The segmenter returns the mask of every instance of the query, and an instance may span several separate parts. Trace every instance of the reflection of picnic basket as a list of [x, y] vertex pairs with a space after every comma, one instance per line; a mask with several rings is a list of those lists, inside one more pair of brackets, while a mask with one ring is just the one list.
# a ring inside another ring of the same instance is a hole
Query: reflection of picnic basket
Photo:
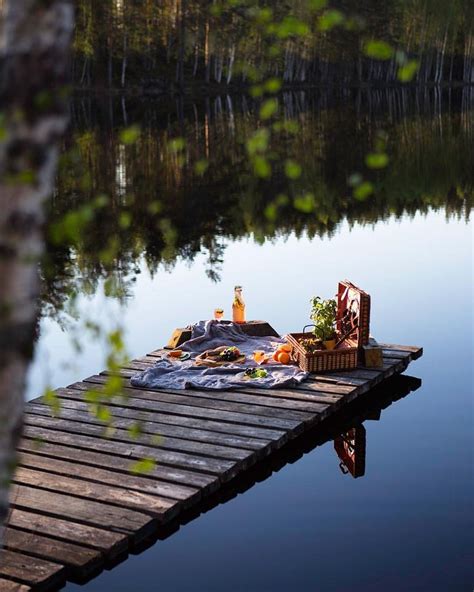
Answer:
[[362, 346], [367, 345], [369, 338], [370, 308], [370, 296], [347, 280], [338, 284], [336, 323], [337, 344], [334, 350], [317, 350], [310, 353], [301, 342], [309, 337], [310, 333], [290, 333], [287, 337], [289, 344], [293, 347], [292, 356], [302, 370], [308, 372], [320, 372], [352, 369], [357, 367]]

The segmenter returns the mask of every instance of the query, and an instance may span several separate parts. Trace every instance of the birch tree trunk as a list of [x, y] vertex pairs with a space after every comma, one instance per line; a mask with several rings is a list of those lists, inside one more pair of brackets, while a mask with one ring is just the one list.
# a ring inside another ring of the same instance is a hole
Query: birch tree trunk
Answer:
[[67, 105], [64, 90], [74, 18], [72, 0], [7, 0], [0, 39], [3, 69], [1, 78], [0, 99], [4, 107], [4, 119], [0, 143], [0, 449], [0, 544], [2, 527], [8, 507], [8, 483], [15, 460], [15, 445], [21, 433], [24, 389], [27, 369], [32, 355], [37, 317], [37, 300], [39, 289], [38, 264], [43, 252], [43, 203], [52, 191], [57, 159], [58, 143], [67, 125]]
[[125, 86], [125, 82], [127, 63], [127, 34], [128, 33], [124, 32], [123, 39], [123, 56], [122, 60], [121, 81], [121, 87], [124, 88]]

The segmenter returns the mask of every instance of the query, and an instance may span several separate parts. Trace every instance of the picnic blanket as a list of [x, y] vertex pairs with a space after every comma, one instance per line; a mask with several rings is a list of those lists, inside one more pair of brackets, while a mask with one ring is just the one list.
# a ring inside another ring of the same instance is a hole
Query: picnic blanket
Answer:
[[[262, 350], [270, 354], [284, 340], [273, 337], [257, 337], [246, 335], [239, 326], [230, 322], [210, 320], [197, 323], [192, 328], [192, 337], [179, 348], [191, 354], [191, 358], [185, 362], [169, 358], [165, 353], [151, 368], [131, 376], [130, 382], [133, 386], [152, 389], [164, 388], [175, 389], [186, 389], [195, 388], [213, 390], [224, 390], [252, 387], [269, 389], [274, 388], [294, 387], [305, 379], [308, 375], [296, 366], [269, 362], [262, 366], [268, 373], [267, 377], [256, 379], [245, 378], [245, 368], [257, 366], [252, 357], [253, 350]], [[198, 366], [194, 364], [195, 357], [205, 351], [222, 345], [239, 347], [237, 348], [248, 357], [243, 364], [234, 364], [213, 368]]]

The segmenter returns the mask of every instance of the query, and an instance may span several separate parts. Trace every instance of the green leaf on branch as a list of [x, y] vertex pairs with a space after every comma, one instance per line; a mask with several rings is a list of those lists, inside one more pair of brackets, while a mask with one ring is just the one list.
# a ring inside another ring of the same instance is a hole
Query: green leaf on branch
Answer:
[[196, 162], [194, 168], [196, 174], [200, 176], [204, 175], [204, 174], [207, 170], [209, 166], [209, 162], [205, 159], [201, 159]]
[[266, 207], [264, 211], [264, 215], [270, 222], [274, 222], [277, 218], [278, 212], [277, 206], [273, 203], [269, 203]]
[[253, 159], [253, 166], [255, 175], [261, 178], [266, 178], [270, 177], [271, 173], [271, 167], [267, 159], [260, 155], [255, 155]]
[[287, 195], [285, 194], [278, 194], [277, 198], [276, 199], [276, 204], [280, 207], [282, 207], [288, 205], [289, 201], [289, 199]]
[[154, 215], [158, 214], [162, 211], [163, 207], [161, 202], [157, 200], [153, 200], [149, 205], [147, 209], [150, 214]]
[[95, 415], [98, 420], [104, 423], [110, 423], [112, 419], [112, 415], [110, 409], [107, 407], [103, 405], [97, 405], [95, 411]]
[[355, 198], [360, 201], [363, 201], [373, 193], [374, 189], [372, 184], [368, 181], [364, 181], [359, 185], [355, 188], [353, 193]]
[[304, 213], [310, 213], [314, 211], [315, 207], [315, 199], [313, 193], [307, 193], [302, 196], [298, 196], [294, 198], [293, 204], [296, 209]]
[[263, 87], [259, 84], [254, 84], [256, 85], [252, 85], [250, 89], [250, 93], [252, 97], [257, 98], [262, 96], [264, 92]]
[[140, 135], [140, 127], [137, 125], [133, 125], [120, 131], [120, 141], [125, 144], [128, 145], [134, 144], [138, 139]]
[[327, 6], [327, 0], [309, 0], [308, 5], [310, 9], [310, 10], [315, 11], [321, 10]]
[[250, 156], [263, 152], [267, 149], [269, 141], [269, 130], [265, 127], [254, 132], [247, 141], [246, 144], [247, 151]]
[[254, 17], [257, 22], [261, 24], [270, 22], [273, 16], [273, 12], [270, 8], [266, 7], [264, 8], [260, 8], [256, 10]]
[[406, 64], [400, 67], [397, 74], [398, 80], [404, 83], [409, 82], [413, 79], [418, 71], [419, 67], [419, 62], [416, 60], [409, 60]]
[[389, 159], [388, 155], [384, 153], [368, 153], [365, 158], [365, 162], [368, 167], [372, 169], [381, 169], [387, 166]]
[[267, 100], [261, 105], [260, 112], [260, 117], [265, 120], [270, 118], [277, 112], [278, 108], [278, 99], [272, 98]]
[[364, 48], [364, 52], [368, 57], [379, 60], [389, 60], [394, 55], [394, 51], [391, 45], [386, 42], [378, 40], [370, 40], [365, 43]]
[[101, 399], [101, 393], [98, 391], [94, 389], [88, 389], [84, 394], [84, 399], [87, 403], [91, 405], [95, 405], [99, 403]]
[[59, 415], [61, 408], [61, 403], [59, 398], [56, 392], [49, 387], [47, 387], [43, 395], [43, 399], [45, 403], [49, 406], [52, 414], [55, 418]]
[[124, 211], [120, 213], [119, 220], [119, 224], [120, 228], [125, 229], [129, 228], [131, 224], [132, 218], [130, 212], [128, 212]]
[[276, 78], [270, 78], [264, 83], [264, 87], [266, 91], [270, 93], [274, 93], [279, 91], [282, 85], [282, 83], [280, 79]]
[[327, 10], [327, 11], [319, 17], [318, 22], [318, 27], [320, 31], [328, 31], [339, 25], [341, 25], [344, 21], [344, 17], [343, 13], [335, 9]]
[[121, 376], [115, 375], [111, 375], [107, 377], [107, 382], [105, 383], [103, 393], [108, 397], [112, 398], [122, 393], [123, 389], [123, 380]]
[[171, 152], [176, 153], [180, 152], [181, 151], [185, 149], [186, 143], [185, 139], [181, 137], [177, 137], [172, 139], [168, 142], [168, 147]]
[[276, 34], [278, 37], [283, 39], [292, 36], [298, 36], [300, 37], [309, 34], [310, 30], [308, 24], [292, 15], [285, 17], [278, 25], [276, 28]]
[[143, 458], [133, 463], [130, 468], [130, 472], [135, 474], [140, 475], [146, 474], [151, 472], [155, 469], [156, 465], [156, 460], [149, 458]]
[[143, 429], [140, 422], [134, 422], [134, 423], [130, 425], [127, 429], [130, 438], [134, 439], [138, 439], [143, 433]]
[[300, 165], [296, 162], [292, 160], [287, 160], [285, 163], [285, 172], [286, 176], [290, 179], [296, 179], [300, 177], [301, 175], [302, 169]]

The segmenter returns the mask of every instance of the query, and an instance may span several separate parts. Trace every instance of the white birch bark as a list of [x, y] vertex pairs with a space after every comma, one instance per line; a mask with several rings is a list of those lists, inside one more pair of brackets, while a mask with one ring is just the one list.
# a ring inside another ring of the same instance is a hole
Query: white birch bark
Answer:
[[38, 262], [43, 252], [43, 203], [52, 191], [57, 160], [58, 142], [67, 124], [67, 107], [64, 93], [58, 92], [64, 87], [74, 16], [73, 6], [71, 0], [6, 0], [0, 49], [3, 68], [0, 93], [5, 116], [0, 144], [0, 545], [1, 541], [1, 529], [8, 507], [8, 482], [15, 459], [15, 445], [21, 433], [24, 390], [27, 369], [32, 355], [37, 318], [37, 299], [39, 291]]

